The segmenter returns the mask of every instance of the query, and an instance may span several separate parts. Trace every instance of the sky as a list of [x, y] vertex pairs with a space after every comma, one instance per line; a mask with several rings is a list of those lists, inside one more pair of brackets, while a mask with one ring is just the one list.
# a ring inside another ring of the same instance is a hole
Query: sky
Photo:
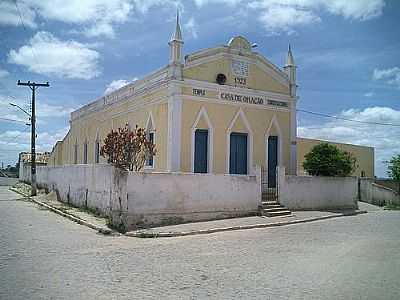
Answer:
[[[29, 111], [31, 92], [28, 87], [17, 86], [16, 81], [50, 82], [50, 88], [39, 88], [37, 92], [37, 151], [50, 151], [57, 140], [62, 140], [69, 128], [69, 116], [72, 111], [121, 86], [166, 65], [169, 57], [168, 41], [173, 31], [176, 12], [179, 8], [184, 41], [184, 54], [227, 43], [232, 36], [243, 35], [252, 43], [258, 43], [256, 50], [280, 68], [284, 65], [288, 46], [290, 42], [297, 67], [299, 109], [360, 121], [400, 125], [400, 1], [390, 0], [174, 0], [0, 0], [0, 162], [13, 165], [17, 162], [19, 151], [30, 151], [30, 128], [25, 114], [8, 103], [15, 103]], [[386, 176], [387, 162], [393, 155], [400, 154], [400, 127], [357, 123], [298, 112], [298, 136], [371, 146], [375, 148], [375, 174], [381, 177]]]

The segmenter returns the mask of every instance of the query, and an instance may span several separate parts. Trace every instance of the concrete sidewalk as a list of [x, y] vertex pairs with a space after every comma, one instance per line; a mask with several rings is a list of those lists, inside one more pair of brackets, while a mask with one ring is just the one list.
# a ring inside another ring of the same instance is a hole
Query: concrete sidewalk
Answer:
[[367, 210], [351, 210], [347, 211], [339, 211], [335, 212], [323, 211], [293, 211], [291, 216], [275, 217], [268, 217], [260, 216], [226, 219], [213, 221], [189, 223], [176, 225], [157, 227], [147, 229], [132, 231], [125, 233], [126, 236], [145, 238], [165, 237], [188, 236], [186, 235], [206, 234], [227, 231], [261, 228], [274, 227], [309, 222], [333, 218], [367, 213]]

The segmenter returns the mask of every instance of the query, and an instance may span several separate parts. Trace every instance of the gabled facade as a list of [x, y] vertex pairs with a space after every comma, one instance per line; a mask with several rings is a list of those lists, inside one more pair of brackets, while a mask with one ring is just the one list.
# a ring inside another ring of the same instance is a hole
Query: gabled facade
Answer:
[[225, 45], [199, 51], [183, 57], [182, 50], [184, 43], [180, 28], [178, 15], [173, 34], [169, 42], [170, 54], [168, 65], [141, 79], [133, 82], [71, 113], [70, 130], [62, 142], [58, 142], [54, 147], [50, 163], [57, 165], [105, 162], [98, 152], [107, 133], [125, 125], [145, 127], [152, 136], [157, 149], [157, 154], [151, 162], [146, 165], [146, 170], [167, 171], [248, 174], [252, 174], [256, 165], [262, 166], [274, 173], [277, 165], [285, 166], [288, 173], [295, 174], [297, 165], [296, 144], [296, 68], [290, 48], [288, 53], [287, 62], [283, 69], [276, 66], [254, 50], [251, 44], [243, 36], [234, 37]]

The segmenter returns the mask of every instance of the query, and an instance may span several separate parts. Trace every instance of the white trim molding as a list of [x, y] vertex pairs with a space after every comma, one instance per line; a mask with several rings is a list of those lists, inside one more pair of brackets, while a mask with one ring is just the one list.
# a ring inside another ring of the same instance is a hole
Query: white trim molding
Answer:
[[196, 129], [202, 129], [197, 126], [202, 117], [204, 118], [207, 124], [208, 128], [208, 147], [207, 156], [208, 154], [207, 161], [208, 159], [207, 165], [208, 173], [212, 173], [213, 171], [213, 153], [214, 129], [211, 122], [206, 110], [204, 106], [202, 106], [198, 113], [194, 123], [191, 128], [191, 172], [194, 172], [195, 147], [195, 135]]
[[250, 124], [242, 108], [239, 108], [239, 109], [233, 118], [226, 132], [226, 174], [229, 174], [230, 172], [229, 168], [230, 164], [230, 136], [232, 132], [232, 129], [235, 124], [236, 120], [240, 117], [245, 125], [248, 136], [247, 151], [247, 174], [253, 174], [253, 132], [251, 128]]
[[292, 175], [297, 175], [297, 116], [297, 112], [296, 107], [297, 101], [295, 98], [291, 104], [290, 128], [290, 164], [289, 173]]
[[[149, 115], [146, 122], [145, 128], [146, 134], [154, 133], [153, 134], [153, 144], [156, 144], [156, 128], [153, 116], [152, 111], [149, 111]], [[155, 169], [156, 160], [156, 156], [153, 156], [153, 164], [151, 165], [147, 165], [147, 159], [145, 163], [144, 169], [151, 169], [149, 170]]]
[[[96, 131], [95, 139], [93, 145], [94, 146], [93, 153], [93, 163], [95, 164], [100, 163], [100, 154], [101, 142], [99, 134], [99, 128], [97, 128]], [[98, 156], [99, 160], [97, 163], [96, 160], [97, 153], [96, 144], [99, 143], [99, 151]]]
[[268, 139], [270, 135], [271, 129], [274, 127], [276, 129], [278, 138], [278, 166], [282, 166], [282, 143], [283, 137], [282, 132], [275, 114], [273, 116], [266, 132], [265, 137], [265, 167], [267, 170], [268, 166]]
[[284, 93], [273, 92], [242, 87], [227, 85], [220, 85], [216, 83], [205, 81], [193, 79], [186, 79], [182, 82], [176, 82], [179, 84], [186, 87], [193, 88], [200, 88], [209, 89], [213, 91], [220, 92], [236, 92], [241, 94], [245, 94], [251, 96], [257, 95], [266, 97], [272, 100], [276, 100], [288, 102], [296, 98]]
[[[152, 111], [149, 111], [149, 114], [146, 122], [145, 129], [148, 130], [148, 129], [155, 130], [156, 127], [155, 124], [153, 116]], [[150, 126], [151, 123], [151, 128]]]
[[181, 144], [181, 128], [182, 124], [181, 120], [182, 114], [182, 98], [181, 91], [180, 87], [172, 83], [171, 82], [168, 88], [169, 92], [168, 107], [168, 133], [167, 156], [167, 170], [171, 171], [180, 171]]

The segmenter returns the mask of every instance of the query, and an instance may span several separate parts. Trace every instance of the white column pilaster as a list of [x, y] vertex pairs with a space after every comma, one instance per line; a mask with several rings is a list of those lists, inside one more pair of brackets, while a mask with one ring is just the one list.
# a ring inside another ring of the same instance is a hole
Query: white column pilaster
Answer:
[[168, 136], [167, 159], [167, 169], [172, 172], [180, 171], [181, 169], [180, 161], [181, 153], [181, 125], [182, 105], [182, 101], [181, 88], [176, 84], [170, 81], [168, 89], [169, 96], [168, 103]]
[[296, 109], [297, 105], [297, 98], [296, 96], [291, 104], [290, 129], [290, 170], [289, 170], [291, 175], [296, 175], [297, 173], [297, 118], [296, 113], [297, 113]]

